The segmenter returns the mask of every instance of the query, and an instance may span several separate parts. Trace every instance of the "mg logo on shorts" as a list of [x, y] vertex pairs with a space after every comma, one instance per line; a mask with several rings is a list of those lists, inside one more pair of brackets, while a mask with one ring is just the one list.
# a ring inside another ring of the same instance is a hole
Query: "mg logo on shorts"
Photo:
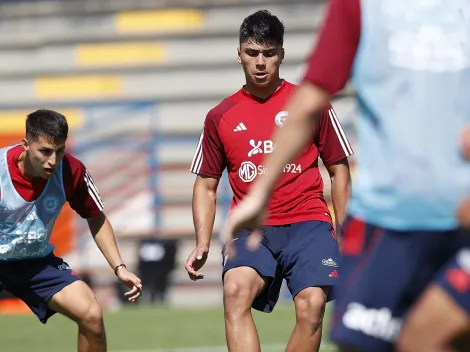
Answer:
[[239, 169], [239, 176], [242, 181], [247, 183], [253, 181], [257, 175], [257, 168], [252, 162], [248, 161], [242, 163]]

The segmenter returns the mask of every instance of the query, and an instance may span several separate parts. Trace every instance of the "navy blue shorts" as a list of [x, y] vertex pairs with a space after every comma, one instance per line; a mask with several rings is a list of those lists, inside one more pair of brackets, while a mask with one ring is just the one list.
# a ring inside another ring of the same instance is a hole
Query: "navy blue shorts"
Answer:
[[[465, 309], [470, 313], [470, 251], [460, 251], [464, 248], [470, 246], [470, 233], [465, 231], [397, 231], [385, 230], [365, 223], [357, 219], [349, 218], [343, 227], [342, 258], [339, 282], [337, 286], [335, 306], [332, 324], [331, 339], [339, 344], [363, 351], [393, 351], [393, 344], [399, 333], [403, 318], [425, 288], [432, 283], [439, 284]], [[467, 254], [466, 265], [462, 260], [462, 253]], [[466, 277], [464, 285], [461, 277]]]
[[51, 254], [43, 258], [38, 258], [13, 261], [0, 261], [0, 281], [3, 288], [18, 298], [25, 302], [42, 323], [46, 323], [49, 317], [56, 313], [48, 308], [48, 303], [52, 296], [67, 286], [76, 281], [81, 279], [62, 259]]
[[[252, 307], [257, 310], [271, 313], [278, 300], [283, 279], [285, 279], [288, 287], [293, 297], [305, 288], [312, 287], [322, 287], [334, 285], [338, 279], [337, 271], [340, 259], [339, 249], [334, 231], [329, 223], [320, 221], [307, 221], [290, 225], [278, 226], [266, 226], [262, 227], [263, 238], [260, 247], [254, 251], [247, 249], [246, 242], [249, 231], [244, 231], [229, 244], [235, 246], [237, 255], [233, 258], [225, 260], [225, 255], [227, 247], [223, 249], [223, 276], [229, 269], [246, 266], [255, 269], [262, 277], [269, 278], [269, 285], [255, 300]], [[332, 299], [330, 294], [328, 300]]]

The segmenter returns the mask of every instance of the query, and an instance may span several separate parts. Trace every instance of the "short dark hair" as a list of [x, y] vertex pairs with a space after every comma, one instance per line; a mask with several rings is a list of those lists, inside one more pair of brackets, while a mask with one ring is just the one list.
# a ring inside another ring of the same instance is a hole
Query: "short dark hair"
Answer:
[[46, 138], [46, 140], [55, 144], [63, 143], [66, 141], [68, 134], [68, 124], [64, 115], [52, 110], [42, 109], [31, 113], [27, 116], [26, 123], [26, 136], [36, 140], [40, 137]]
[[262, 45], [283, 45], [284, 33], [284, 25], [278, 18], [266, 10], [261, 10], [252, 14], [245, 18], [240, 28], [239, 36], [240, 44], [248, 42], [251, 42]]

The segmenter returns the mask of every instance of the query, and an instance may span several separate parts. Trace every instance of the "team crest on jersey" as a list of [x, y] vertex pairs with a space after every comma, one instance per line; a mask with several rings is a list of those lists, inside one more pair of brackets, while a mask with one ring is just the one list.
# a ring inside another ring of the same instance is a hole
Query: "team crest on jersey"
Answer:
[[58, 202], [57, 198], [53, 197], [46, 197], [44, 200], [44, 206], [47, 212], [52, 213], [53, 213], [57, 210], [58, 206]]
[[282, 127], [283, 124], [288, 115], [288, 112], [286, 111], [282, 111], [277, 114], [276, 114], [275, 118], [275, 122], [277, 126]]

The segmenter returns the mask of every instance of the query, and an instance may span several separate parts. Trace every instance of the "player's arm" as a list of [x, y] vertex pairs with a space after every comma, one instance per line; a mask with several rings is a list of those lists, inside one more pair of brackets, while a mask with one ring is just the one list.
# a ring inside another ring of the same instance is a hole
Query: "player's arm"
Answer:
[[354, 153], [345, 133], [332, 106], [329, 106], [329, 109], [325, 109], [322, 114], [316, 127], [316, 142], [319, 154], [329, 174], [331, 181], [331, 194], [335, 216], [336, 228], [336, 232], [340, 233], [340, 227], [345, 219], [346, 213], [346, 204], [349, 196], [350, 178], [350, 173], [348, 157]]
[[219, 136], [218, 127], [221, 116], [212, 110], [207, 116], [193, 160], [191, 167], [191, 172], [197, 174], [193, 189], [192, 208], [193, 221], [196, 237], [196, 247], [187, 259], [185, 267], [189, 276], [193, 280], [203, 279], [204, 274], [199, 271], [205, 263], [208, 255], [215, 218], [216, 212], [216, 206], [217, 190], [220, 178], [226, 166], [226, 159], [222, 143]]
[[200, 270], [205, 263], [209, 252], [210, 245], [216, 213], [216, 207], [217, 189], [219, 182], [218, 178], [207, 177], [202, 175], [197, 175], [193, 188], [192, 209], [193, 222], [196, 236], [196, 247], [189, 256], [185, 265], [189, 277], [193, 280], [203, 279], [204, 275]]
[[92, 236], [98, 247], [113, 270], [119, 265], [123, 263], [115, 238], [113, 229], [109, 221], [103, 212], [104, 206], [102, 199], [93, 179], [83, 164], [77, 160], [72, 160], [69, 156], [68, 160], [71, 165], [73, 181], [73, 188], [68, 200], [72, 208], [82, 217], [86, 219]]
[[197, 246], [209, 248], [214, 224], [216, 211], [217, 191], [219, 180], [220, 179], [198, 175], [194, 184], [193, 192], [192, 207], [193, 220], [196, 237]]
[[68, 155], [64, 164], [64, 184], [68, 201], [70, 205], [81, 217], [86, 219], [91, 233], [99, 249], [117, 276], [120, 281], [131, 290], [125, 293], [130, 301], [134, 301], [141, 296], [142, 285], [141, 280], [127, 269], [123, 261], [118, 248], [113, 228], [103, 211], [104, 205], [98, 190], [91, 176], [83, 164], [76, 159]]
[[92, 236], [99, 249], [113, 270], [119, 265], [124, 263], [120, 254], [115, 237], [114, 231], [111, 225], [104, 212], [100, 212], [96, 216], [86, 219]]
[[135, 301], [141, 294], [142, 287], [141, 280], [126, 268], [120, 254], [113, 229], [109, 221], [103, 212], [100, 212], [99, 214], [91, 218], [86, 219], [88, 223], [90, 231], [99, 249], [121, 282], [131, 289], [131, 290], [124, 295], [128, 296], [130, 301]]
[[331, 180], [331, 196], [334, 210], [335, 220], [335, 227], [337, 234], [341, 233], [340, 229], [346, 217], [346, 207], [350, 192], [350, 171], [348, 159], [344, 158], [337, 162], [326, 166], [328, 172]]

